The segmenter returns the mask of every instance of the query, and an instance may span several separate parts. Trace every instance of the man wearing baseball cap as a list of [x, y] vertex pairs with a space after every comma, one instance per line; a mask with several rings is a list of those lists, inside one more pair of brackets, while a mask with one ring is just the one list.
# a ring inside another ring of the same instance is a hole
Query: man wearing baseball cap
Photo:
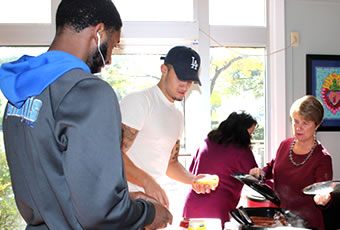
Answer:
[[124, 164], [130, 191], [142, 191], [158, 200], [164, 205], [169, 207], [169, 202], [166, 194], [157, 181], [159, 179], [165, 175], [180, 182], [187, 184], [191, 184], [194, 190], [198, 193], [210, 193], [213, 188], [209, 185], [199, 185], [196, 181], [205, 175], [201, 175], [195, 176], [187, 171], [178, 160], [178, 155], [180, 147], [180, 139], [184, 128], [183, 115], [177, 108], [175, 104], [176, 101], [181, 101], [194, 81], [201, 85], [199, 78], [200, 58], [199, 54], [191, 48], [183, 46], [176, 46], [170, 50], [164, 58], [164, 64], [161, 65], [161, 79], [158, 84], [153, 86], [131, 94], [125, 97], [120, 104], [122, 117], [122, 147]]
[[172, 65], [178, 78], [183, 81], [192, 81], [196, 82], [200, 85], [202, 84], [201, 83], [199, 79], [198, 73], [200, 65], [200, 57], [197, 52], [192, 49], [188, 47], [182, 46], [176, 46], [169, 51], [165, 58], [161, 57], [167, 65], [168, 64]]

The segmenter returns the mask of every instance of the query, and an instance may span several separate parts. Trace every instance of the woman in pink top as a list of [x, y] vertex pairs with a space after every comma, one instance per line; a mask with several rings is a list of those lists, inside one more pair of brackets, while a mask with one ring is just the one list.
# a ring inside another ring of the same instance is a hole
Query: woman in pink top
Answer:
[[241, 191], [243, 184], [231, 176], [232, 173], [237, 172], [247, 173], [252, 167], [258, 167], [250, 147], [251, 143], [251, 136], [258, 122], [250, 115], [244, 112], [232, 112], [226, 120], [222, 122], [216, 130], [212, 130], [199, 148], [195, 156], [192, 161], [189, 171], [196, 175], [201, 174], [215, 174], [219, 176], [219, 184], [217, 188], [209, 194], [198, 194], [191, 190], [187, 196], [183, 212], [183, 217], [188, 218], [220, 218], [222, 225], [230, 219], [229, 212], [237, 207], [240, 197]]
[[325, 205], [329, 200], [329, 196], [321, 200], [319, 195], [313, 196], [306, 195], [302, 192], [303, 188], [314, 183], [323, 181], [332, 180], [332, 162], [331, 157], [322, 144], [317, 140], [315, 135], [316, 131], [323, 119], [324, 110], [322, 105], [318, 99], [313, 96], [309, 95], [296, 100], [293, 104], [290, 110], [290, 115], [292, 122], [292, 127], [293, 137], [282, 141], [277, 151], [276, 158], [270, 161], [264, 169], [254, 168], [249, 173], [257, 177], [261, 174], [266, 179], [273, 179], [274, 184], [274, 188], [280, 199], [281, 203], [280, 207], [289, 210], [303, 218], [311, 229], [324, 229], [321, 205]]

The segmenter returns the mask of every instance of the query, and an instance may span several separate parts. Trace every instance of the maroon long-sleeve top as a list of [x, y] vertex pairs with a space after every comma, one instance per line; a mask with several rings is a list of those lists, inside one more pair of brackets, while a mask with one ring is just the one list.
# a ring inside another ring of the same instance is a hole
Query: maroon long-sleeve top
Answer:
[[[264, 169], [266, 179], [273, 179], [274, 184], [274, 188], [280, 199], [281, 203], [280, 207], [290, 210], [301, 217], [308, 222], [308, 226], [312, 228], [324, 229], [321, 207], [316, 205], [311, 195], [306, 195], [302, 192], [303, 188], [314, 183], [328, 180], [332, 180], [333, 175], [332, 168], [332, 162], [331, 157], [327, 150], [326, 150], [319, 141], [311, 156], [303, 165], [297, 166], [293, 165], [289, 158], [289, 154], [290, 148], [294, 139], [290, 138], [283, 141], [278, 148], [276, 156]], [[292, 152], [293, 161], [297, 163], [303, 162], [307, 155], [298, 155]]]
[[218, 144], [207, 139], [199, 148], [190, 166], [190, 171], [196, 175], [202, 173], [213, 174], [217, 174], [220, 180], [217, 189], [209, 194], [198, 194], [191, 190], [186, 198], [183, 214], [184, 217], [193, 218], [217, 218], [221, 219], [221, 224], [224, 225], [224, 223], [230, 219], [229, 212], [234, 209], [235, 209], [240, 199], [240, 196], [243, 184], [231, 176], [231, 174], [237, 172], [248, 173], [250, 169], [257, 166], [257, 164], [250, 148], [240, 148], [230, 144], [225, 147], [223, 144]]

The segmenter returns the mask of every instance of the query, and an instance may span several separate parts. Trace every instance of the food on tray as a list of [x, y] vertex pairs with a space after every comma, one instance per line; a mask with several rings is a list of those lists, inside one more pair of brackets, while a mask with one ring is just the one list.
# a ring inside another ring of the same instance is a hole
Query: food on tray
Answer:
[[216, 188], [218, 185], [219, 181], [219, 177], [216, 175], [211, 175], [207, 174], [207, 175], [195, 181], [195, 183], [203, 184], [207, 184], [212, 185], [213, 188]]
[[272, 217], [251, 216], [250, 217], [250, 218], [254, 224], [254, 225], [258, 226], [267, 227], [273, 227], [286, 226], [288, 225], [287, 221], [285, 217], [282, 213], [274, 213], [276, 214]]
[[188, 230], [206, 230], [206, 226], [205, 225], [204, 220], [199, 220], [199, 219], [197, 220], [190, 220], [189, 223]]

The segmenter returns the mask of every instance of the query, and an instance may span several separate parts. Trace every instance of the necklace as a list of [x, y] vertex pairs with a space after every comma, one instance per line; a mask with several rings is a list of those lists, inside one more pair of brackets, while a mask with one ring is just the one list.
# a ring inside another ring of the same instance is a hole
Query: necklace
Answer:
[[307, 161], [311, 156], [314, 150], [317, 145], [317, 141], [315, 138], [314, 143], [314, 144], [312, 148], [305, 159], [300, 163], [296, 163], [293, 159], [292, 154], [293, 148], [296, 142], [296, 140], [295, 138], [290, 147], [289, 154], [289, 158], [291, 163], [296, 166], [300, 166], [306, 163]]

